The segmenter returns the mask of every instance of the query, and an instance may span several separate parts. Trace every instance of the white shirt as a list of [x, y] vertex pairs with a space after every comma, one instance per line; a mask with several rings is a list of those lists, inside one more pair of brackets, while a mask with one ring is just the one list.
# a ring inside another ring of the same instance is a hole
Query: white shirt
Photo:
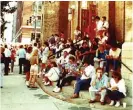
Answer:
[[84, 75], [83, 73], [80, 79], [82, 79], [80, 80], [92, 78], [92, 80], [94, 80], [96, 76], [95, 74], [95, 70], [94, 66], [90, 65], [86, 67], [84, 71], [85, 73]]
[[126, 96], [126, 90], [125, 83], [124, 79], [121, 79], [117, 84], [113, 78], [111, 78], [110, 83], [111, 87], [115, 87], [114, 86], [118, 87], [118, 91], [121, 92]]
[[53, 67], [48, 71], [49, 72], [45, 74], [46, 78], [47, 76], [49, 80], [52, 81], [57, 81], [59, 78], [60, 71], [59, 71], [58, 67]]
[[99, 44], [105, 44], [108, 39], [108, 37], [107, 36], [103, 36], [103, 37], [104, 38], [100, 39]]
[[121, 53], [121, 49], [119, 48], [117, 48], [116, 51], [113, 51], [111, 48], [109, 51], [109, 55], [111, 55], [115, 58], [119, 57], [120, 53]]
[[26, 59], [29, 60], [30, 60], [31, 56], [31, 54], [27, 53], [26, 54]]
[[102, 27], [108, 29], [109, 28], [109, 24], [108, 21], [104, 21]]
[[96, 27], [97, 31], [102, 30], [103, 23], [100, 19], [97, 23], [96, 21]]
[[58, 59], [56, 61], [57, 64], [65, 64], [69, 62], [69, 55], [67, 55], [64, 59], [64, 56], [62, 56]]
[[75, 29], [74, 34], [75, 36], [79, 35], [81, 32], [82, 31], [76, 30]]
[[11, 51], [9, 49], [5, 48], [4, 55], [5, 53], [5, 57], [11, 57]]
[[48, 57], [49, 53], [49, 48], [47, 47], [46, 46], [43, 52], [43, 56], [44, 56]]

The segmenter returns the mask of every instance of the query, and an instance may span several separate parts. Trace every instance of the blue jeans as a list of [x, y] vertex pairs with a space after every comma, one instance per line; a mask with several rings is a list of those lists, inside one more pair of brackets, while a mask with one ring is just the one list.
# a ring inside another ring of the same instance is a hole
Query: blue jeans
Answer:
[[109, 68], [110, 64], [113, 64], [113, 69], [116, 70], [117, 70], [119, 62], [119, 60], [107, 59], [106, 66], [106, 72], [109, 73]]
[[76, 82], [75, 91], [74, 92], [75, 94], [79, 94], [80, 90], [86, 89], [90, 86], [91, 78], [82, 80], [79, 78], [78, 78]]

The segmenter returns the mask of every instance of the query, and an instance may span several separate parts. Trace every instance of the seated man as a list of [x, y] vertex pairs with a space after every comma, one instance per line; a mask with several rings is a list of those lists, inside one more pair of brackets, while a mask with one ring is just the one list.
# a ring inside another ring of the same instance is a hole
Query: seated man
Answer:
[[73, 96], [70, 98], [78, 98], [79, 96], [79, 94], [80, 90], [86, 88], [84, 89], [88, 89], [88, 88], [90, 85], [91, 79], [93, 81], [95, 79], [96, 75], [95, 74], [95, 70], [94, 66], [92, 66], [90, 62], [84, 62], [84, 68], [82, 72], [82, 76], [81, 77], [77, 79], [77, 81], [75, 85], [75, 88]]
[[63, 75], [63, 77], [60, 77], [55, 88], [54, 87], [53, 92], [60, 92], [63, 86], [65, 86], [65, 84], [69, 84], [74, 80], [76, 80], [77, 76], [77, 65], [75, 61], [76, 60], [75, 57], [71, 56], [69, 58], [69, 64], [65, 65], [65, 67], [66, 75]]
[[98, 65], [102, 68], [103, 68], [106, 61], [106, 54], [107, 56], [109, 52], [108, 51], [104, 49], [104, 45], [100, 45], [96, 52], [96, 57], [94, 58], [94, 62], [97, 62], [101, 65]]
[[109, 55], [106, 56], [106, 62], [107, 60], [106, 68], [106, 72], [109, 73], [109, 68], [110, 64], [113, 64], [113, 69], [116, 70], [117, 70], [119, 61], [120, 60], [121, 50], [121, 49], [117, 47], [117, 44], [113, 44], [115, 45], [112, 45], [110, 50], [109, 51]]
[[106, 89], [108, 85], [108, 77], [104, 74], [103, 73], [103, 69], [99, 67], [99, 68], [96, 69], [96, 79], [95, 80], [91, 82], [91, 87], [89, 89], [90, 99], [89, 103], [94, 103], [96, 99], [95, 96], [96, 98], [96, 94], [100, 94], [101, 96], [100, 101], [102, 106], [103, 105], [105, 104], [104, 98], [105, 100], [106, 93]]
[[69, 62], [69, 58], [70, 56], [68, 52], [67, 53], [66, 48], [63, 52], [63, 54], [60, 58], [56, 59], [56, 62], [60, 68], [61, 67], [63, 66], [63, 67]]

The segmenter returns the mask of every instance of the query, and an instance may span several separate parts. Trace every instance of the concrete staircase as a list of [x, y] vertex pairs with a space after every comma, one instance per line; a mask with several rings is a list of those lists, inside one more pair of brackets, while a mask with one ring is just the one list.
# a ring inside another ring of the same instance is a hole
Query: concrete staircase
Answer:
[[[62, 92], [58, 93], [54, 93], [53, 90], [53, 89], [56, 85], [56, 82], [54, 82], [52, 86], [44, 86], [42, 82], [42, 79], [41, 78], [37, 78], [37, 82], [40, 87], [43, 91], [51, 96], [61, 100], [76, 104], [89, 107], [94, 108], [102, 108], [104, 110], [110, 110], [114, 109], [119, 110], [131, 110], [132, 108], [132, 99], [128, 97], [124, 98], [122, 101], [122, 102], [126, 102], [127, 103], [127, 107], [125, 108], [122, 107], [122, 104], [121, 106], [117, 108], [113, 106], [110, 106], [107, 104], [111, 102], [108, 100], [106, 105], [102, 106], [104, 105], [102, 105], [98, 102], [97, 102], [93, 104], [89, 104], [89, 93], [86, 89], [86, 91], [81, 91], [80, 94], [80, 98], [73, 99], [69, 98], [72, 96], [74, 90], [72, 85], [73, 85], [74, 82], [73, 81], [71, 86], [67, 86], [63, 87]], [[100, 99], [98, 98], [97, 98], [98, 100]]]

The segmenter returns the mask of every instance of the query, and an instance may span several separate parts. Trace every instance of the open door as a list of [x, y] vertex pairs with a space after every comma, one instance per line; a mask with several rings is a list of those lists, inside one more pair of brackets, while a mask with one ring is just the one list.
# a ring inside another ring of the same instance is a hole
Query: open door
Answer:
[[82, 10], [81, 15], [81, 31], [84, 36], [85, 31], [86, 33], [86, 28], [88, 27], [89, 23], [89, 10], [87, 9], [82, 9], [81, 12]]
[[82, 9], [81, 20], [81, 30], [83, 34], [84, 36], [84, 34], [88, 34], [90, 38], [91, 39], [95, 38], [96, 34], [95, 27], [96, 29], [96, 24], [94, 19], [95, 17], [96, 15], [97, 17], [97, 9], [96, 5], [90, 4], [89, 9]]

